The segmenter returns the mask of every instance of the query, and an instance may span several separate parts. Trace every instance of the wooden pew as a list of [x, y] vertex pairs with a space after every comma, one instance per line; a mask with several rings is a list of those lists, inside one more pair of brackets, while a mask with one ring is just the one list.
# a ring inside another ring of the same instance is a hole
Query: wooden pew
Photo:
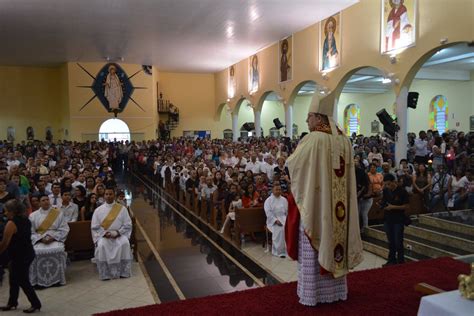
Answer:
[[88, 258], [93, 257], [95, 248], [92, 237], [91, 230], [91, 221], [79, 221], [68, 223], [70, 230], [68, 234], [67, 238], [65, 242], [65, 250], [74, 257], [75, 256], [81, 253], [88, 254]]
[[[422, 199], [421, 201], [420, 195], [414, 194], [409, 194], [409, 207], [405, 214], [408, 215], [413, 215], [426, 213], [427, 211], [423, 204]], [[384, 211], [380, 208], [378, 204], [382, 197], [378, 197], [373, 199], [373, 203], [371, 208], [369, 211], [368, 216], [369, 220], [383, 220], [384, 216]]]
[[241, 234], [247, 234], [252, 233], [265, 232], [266, 218], [265, 211], [261, 206], [256, 208], [236, 209], [235, 214], [234, 230], [235, 232], [234, 237], [237, 245], [241, 248], [241, 242], [240, 238]]

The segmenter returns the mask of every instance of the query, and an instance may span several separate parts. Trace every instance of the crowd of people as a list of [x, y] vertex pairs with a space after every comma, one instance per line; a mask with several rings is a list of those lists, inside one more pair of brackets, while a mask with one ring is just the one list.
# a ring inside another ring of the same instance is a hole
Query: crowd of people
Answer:
[[[284, 229], [291, 186], [286, 160], [297, 146], [299, 140], [267, 138], [251, 138], [234, 142], [222, 139], [175, 139], [124, 143], [88, 142], [83, 143], [63, 141], [56, 143], [38, 141], [18, 144], [0, 142], [0, 234], [6, 232], [9, 210], [16, 217], [28, 215], [32, 228], [31, 239], [36, 259], [32, 260], [28, 279], [33, 285], [50, 286], [55, 283], [64, 284], [67, 255], [64, 250], [64, 243], [69, 231], [68, 222], [92, 220], [92, 236], [97, 246], [95, 258], [101, 279], [129, 276], [131, 257], [128, 240], [131, 229], [130, 217], [125, 207], [115, 207], [126, 205], [124, 192], [118, 192], [113, 170], [133, 168], [145, 174], [164, 187], [172, 186], [176, 189], [195, 194], [201, 199], [211, 200], [222, 207], [219, 211], [225, 219], [218, 223], [222, 233], [230, 233], [236, 208], [264, 207], [267, 217], [267, 227], [273, 234], [272, 253], [277, 256], [286, 256]], [[389, 188], [393, 192], [401, 188], [409, 194], [418, 195], [428, 210], [474, 208], [473, 161], [474, 135], [454, 131], [440, 135], [435, 131], [421, 131], [417, 137], [413, 134], [408, 135], [409, 145], [407, 158], [395, 163], [394, 158], [395, 145], [391, 140], [378, 136], [352, 135], [352, 141], [356, 173], [358, 201], [362, 227], [368, 227], [368, 213], [376, 197], [386, 197]], [[40, 256], [55, 256], [55, 262], [60, 262], [58, 278], [50, 279], [35, 263]], [[122, 255], [111, 260], [110, 249], [119, 248]], [[20, 209], [11, 210], [7, 207], [10, 200], [19, 201], [12, 206]], [[6, 308], [16, 305], [14, 296]], [[32, 306], [39, 308], [37, 301], [31, 298]], [[8, 262], [4, 251], [2, 263]]]
[[129, 161], [125, 144], [61, 142], [56, 143], [35, 141], [26, 143], [16, 144], [0, 141], [0, 282], [6, 267], [9, 266], [10, 297], [7, 305], [0, 308], [4, 311], [15, 309], [18, 304], [18, 295], [20, 286], [33, 306], [25, 312], [36, 312], [42, 307], [32, 287], [47, 287], [66, 284], [67, 254], [65, 250], [65, 244], [70, 228], [68, 223], [78, 221], [91, 221], [91, 233], [95, 246], [94, 262], [97, 266], [99, 278], [103, 280], [130, 276], [131, 270], [132, 255], [129, 242], [132, 226], [123, 191], [117, 191], [117, 184], [114, 177], [113, 163], [124, 160]]

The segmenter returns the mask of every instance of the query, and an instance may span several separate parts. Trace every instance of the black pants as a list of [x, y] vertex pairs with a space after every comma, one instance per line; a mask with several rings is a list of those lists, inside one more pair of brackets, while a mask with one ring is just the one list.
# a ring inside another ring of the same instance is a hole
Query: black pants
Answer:
[[27, 297], [32, 306], [37, 308], [41, 307], [41, 303], [32, 286], [29, 279], [29, 268], [33, 260], [30, 261], [22, 262], [18, 262], [12, 261], [10, 265], [9, 273], [10, 293], [8, 305], [13, 306], [18, 305], [18, 300], [20, 286]]
[[404, 223], [397, 223], [385, 222], [384, 225], [385, 230], [389, 244], [389, 251], [388, 262], [393, 263], [404, 263], [404, 247], [403, 243], [404, 233]]

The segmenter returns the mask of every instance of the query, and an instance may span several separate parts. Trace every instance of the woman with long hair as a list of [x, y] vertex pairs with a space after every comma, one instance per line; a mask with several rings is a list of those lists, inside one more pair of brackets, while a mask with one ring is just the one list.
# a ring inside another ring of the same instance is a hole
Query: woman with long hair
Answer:
[[258, 192], [257, 193], [253, 184], [248, 184], [246, 188], [245, 189], [244, 194], [242, 197], [242, 202], [243, 208], [247, 208], [254, 207], [258, 204], [258, 200], [260, 196]]
[[417, 170], [413, 176], [413, 190], [415, 194], [419, 194], [425, 206], [428, 204], [428, 199], [429, 199], [428, 195], [431, 187], [431, 177], [427, 170], [426, 166], [423, 164], [419, 164]]
[[81, 221], [85, 221], [92, 220], [93, 213], [98, 206], [97, 200], [97, 196], [95, 193], [91, 193], [93, 194], [88, 195], [86, 199], [85, 205], [82, 207], [80, 212], [81, 214]]
[[35, 257], [35, 253], [31, 241], [31, 223], [25, 213], [25, 206], [20, 202], [14, 199], [8, 201], [4, 206], [8, 219], [0, 245], [0, 254], [8, 250], [10, 264], [9, 265], [9, 272], [10, 294], [8, 302], [6, 306], [0, 307], [0, 310], [7, 311], [17, 308], [18, 304], [19, 289], [21, 287], [31, 304], [31, 307], [22, 311], [25, 313], [33, 313], [41, 310], [41, 304], [29, 280], [29, 268]]

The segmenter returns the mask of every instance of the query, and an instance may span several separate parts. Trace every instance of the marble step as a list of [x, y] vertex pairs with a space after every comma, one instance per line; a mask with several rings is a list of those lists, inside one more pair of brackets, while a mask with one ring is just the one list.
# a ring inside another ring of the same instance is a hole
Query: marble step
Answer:
[[430, 241], [430, 242], [435, 243], [440, 245], [444, 245], [470, 253], [474, 253], [474, 239], [463, 235], [442, 229], [419, 223], [415, 223], [414, 225], [407, 226], [405, 229], [405, 235], [409, 235]]
[[439, 218], [433, 216], [425, 215], [420, 215], [418, 218], [418, 222], [417, 226], [423, 227], [446, 234], [450, 234], [454, 236], [469, 240], [474, 240], [474, 226], [468, 225]]
[[[432, 258], [440, 257], [445, 256], [450, 256], [455, 257], [457, 256], [469, 254], [468, 252], [461, 249], [458, 249], [445, 244], [438, 243], [425, 239], [412, 235], [405, 233], [404, 236], [404, 245], [405, 249], [412, 250], [416, 252]], [[367, 235], [370, 237], [381, 240], [387, 242], [386, 235], [382, 225], [373, 226], [367, 230]]]
[[[362, 236], [364, 250], [365, 250], [383, 258], [387, 259], [389, 251], [388, 250], [388, 243], [384, 241], [372, 237], [366, 236]], [[423, 260], [431, 258], [429, 257], [415, 252], [411, 250], [405, 249], [405, 261], [416, 261]]]

